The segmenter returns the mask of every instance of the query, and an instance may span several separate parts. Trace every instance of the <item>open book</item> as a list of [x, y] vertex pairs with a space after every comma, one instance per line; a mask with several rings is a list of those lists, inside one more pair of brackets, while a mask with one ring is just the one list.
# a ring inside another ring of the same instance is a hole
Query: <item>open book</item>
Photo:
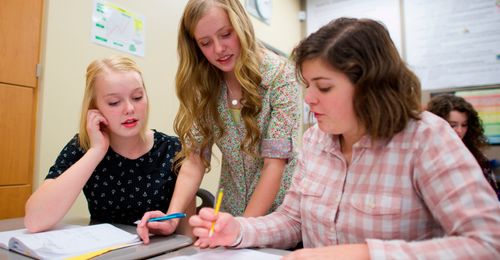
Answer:
[[44, 259], [66, 259], [68, 258], [81, 259], [89, 258], [116, 249], [141, 243], [138, 236], [127, 232], [110, 224], [101, 224], [89, 226], [78, 226], [64, 227], [61, 229], [38, 233], [29, 233], [24, 229], [16, 230], [12, 231], [0, 232], [0, 246], [33, 258]]

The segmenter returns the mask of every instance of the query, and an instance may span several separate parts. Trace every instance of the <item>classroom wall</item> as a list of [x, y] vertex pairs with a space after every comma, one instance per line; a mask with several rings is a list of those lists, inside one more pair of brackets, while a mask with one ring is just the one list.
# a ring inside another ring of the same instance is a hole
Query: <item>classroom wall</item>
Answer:
[[[87, 66], [93, 59], [116, 54], [125, 54], [118, 51], [91, 43], [90, 36], [93, 1], [82, 0], [76, 1], [54, 0], [46, 0], [44, 19], [41, 54], [42, 73], [40, 79], [39, 103], [37, 120], [34, 180], [34, 187], [37, 188], [42, 181], [64, 145], [77, 133], [80, 113], [80, 106], [85, 83], [85, 71]], [[179, 104], [174, 91], [174, 79], [177, 66], [177, 27], [187, 0], [166, 1], [162, 0], [137, 1], [129, 0], [116, 0], [111, 2], [131, 11], [144, 15], [146, 20], [145, 48], [145, 58], [128, 55], [136, 60], [143, 71], [144, 78], [150, 101], [150, 112], [149, 126], [173, 136], [173, 121]], [[289, 53], [301, 37], [300, 24], [296, 15], [299, 9], [299, 1], [275, 0], [273, 17], [270, 26], [253, 18], [257, 37], [282, 52]], [[213, 170], [204, 177], [202, 187], [214, 192], [217, 188], [220, 169], [220, 163], [216, 159], [213, 163]], [[66, 217], [71, 218], [85, 217], [89, 214], [82, 194]]]

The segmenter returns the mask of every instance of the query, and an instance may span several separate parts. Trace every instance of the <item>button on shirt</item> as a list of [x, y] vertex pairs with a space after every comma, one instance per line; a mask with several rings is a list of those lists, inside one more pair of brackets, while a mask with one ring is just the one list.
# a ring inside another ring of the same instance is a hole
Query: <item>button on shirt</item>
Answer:
[[372, 259], [401, 258], [443, 259], [458, 258], [499, 259], [500, 245], [500, 206], [493, 191], [484, 178], [477, 162], [446, 122], [427, 112], [422, 112], [420, 121], [412, 120], [403, 131], [395, 135], [390, 141], [373, 141], [366, 135], [353, 146], [352, 163], [348, 167], [340, 149], [339, 136], [325, 134], [315, 125], [304, 134], [302, 150], [292, 184], [282, 205], [272, 214], [257, 218], [238, 218], [243, 232], [243, 240], [239, 247], [249, 246], [291, 248], [302, 239], [304, 247], [318, 247], [341, 244], [367, 243]]

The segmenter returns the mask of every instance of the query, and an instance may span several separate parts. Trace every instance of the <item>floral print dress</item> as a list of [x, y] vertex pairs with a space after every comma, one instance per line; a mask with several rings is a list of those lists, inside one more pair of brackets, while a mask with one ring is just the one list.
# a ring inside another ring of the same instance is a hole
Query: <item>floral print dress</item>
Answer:
[[296, 150], [300, 120], [299, 97], [300, 89], [295, 77], [295, 70], [288, 60], [266, 50], [264, 59], [260, 66], [260, 70], [263, 78], [259, 90], [262, 100], [262, 110], [258, 116], [258, 123], [261, 133], [261, 143], [257, 150], [260, 155], [257, 159], [240, 150], [240, 145], [243, 141], [246, 131], [244, 124], [233, 120], [227, 100], [227, 86], [223, 86], [219, 97], [218, 108], [225, 130], [225, 134], [216, 144], [222, 153], [222, 167], [219, 187], [224, 189], [225, 195], [220, 209], [236, 216], [242, 216], [259, 181], [265, 158], [279, 158], [288, 159], [282, 178], [280, 189], [271, 207], [270, 212], [274, 211], [281, 203], [290, 184], [292, 175], [296, 164]]

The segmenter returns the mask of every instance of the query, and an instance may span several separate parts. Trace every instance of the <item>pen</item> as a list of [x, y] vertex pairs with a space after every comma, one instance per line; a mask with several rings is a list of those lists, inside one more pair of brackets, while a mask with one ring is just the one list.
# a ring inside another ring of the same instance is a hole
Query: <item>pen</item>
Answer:
[[[217, 216], [219, 211], [222, 200], [223, 194], [223, 190], [222, 187], [219, 191], [217, 198], [216, 205], [215, 204], [215, 209], [214, 213], [216, 217]], [[215, 221], [213, 221], [211, 227], [210, 231], [209, 232], [209, 237], [213, 237], [212, 236], [214, 232]]]
[[[150, 222], [155, 222], [167, 220], [178, 218], [182, 218], [186, 217], [186, 214], [184, 213], [173, 213], [160, 217], [152, 218], [147, 221]], [[138, 224], [142, 221], [138, 220], [134, 222], [134, 224]]]

